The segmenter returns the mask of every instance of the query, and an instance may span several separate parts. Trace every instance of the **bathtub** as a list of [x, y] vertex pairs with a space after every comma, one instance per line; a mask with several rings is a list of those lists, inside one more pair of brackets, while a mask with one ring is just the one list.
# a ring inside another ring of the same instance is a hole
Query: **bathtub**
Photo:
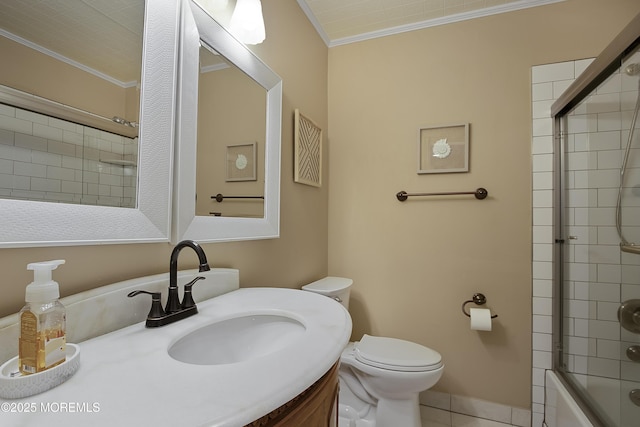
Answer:
[[[629, 381], [589, 375], [577, 376], [582, 388], [588, 392], [597, 408], [592, 408], [604, 418], [603, 422], [608, 426], [619, 427], [637, 426], [640, 419], [640, 406], [636, 406], [629, 398], [629, 394], [632, 390], [640, 388], [640, 382]], [[554, 371], [546, 371], [545, 403], [545, 427], [590, 427], [594, 426], [581, 409]]]
[[549, 370], [546, 373], [545, 402], [545, 418], [544, 427], [593, 427], [593, 425], [588, 419], [565, 387], [557, 376], [553, 371]]

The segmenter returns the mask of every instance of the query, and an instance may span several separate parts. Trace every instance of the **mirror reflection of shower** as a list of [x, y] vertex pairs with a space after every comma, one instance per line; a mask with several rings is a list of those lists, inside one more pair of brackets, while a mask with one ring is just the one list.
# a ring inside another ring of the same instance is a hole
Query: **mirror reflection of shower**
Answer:
[[120, 117], [116, 116], [115, 115], [112, 119], [112, 121], [120, 124], [134, 128], [136, 128], [140, 125], [136, 122], [132, 122]]
[[[620, 170], [620, 181], [618, 190], [618, 194], [616, 206], [616, 227], [620, 241], [620, 247], [622, 251], [631, 253], [640, 254], [640, 243], [635, 243], [627, 241], [622, 231], [622, 197], [625, 175], [627, 171], [627, 165], [636, 128], [636, 124], [640, 107], [640, 78], [638, 78], [638, 93], [629, 131], [629, 135], [626, 146], [623, 159]], [[624, 72], [630, 76], [640, 76], [640, 63], [633, 63], [625, 67]], [[640, 191], [640, 186], [634, 186], [632, 190], [632, 194], [638, 194]]]

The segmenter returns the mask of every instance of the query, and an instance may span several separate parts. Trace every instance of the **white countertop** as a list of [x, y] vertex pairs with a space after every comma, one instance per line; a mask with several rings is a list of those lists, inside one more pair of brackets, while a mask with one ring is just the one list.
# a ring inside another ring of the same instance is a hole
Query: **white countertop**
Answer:
[[[11, 426], [244, 426], [292, 399], [315, 382], [338, 360], [351, 334], [351, 318], [343, 306], [329, 298], [301, 290], [276, 288], [244, 288], [198, 303], [198, 315], [158, 328], [145, 328], [143, 322], [80, 343], [81, 363], [78, 372], [66, 382], [49, 391], [23, 399], [7, 400], [0, 399], [0, 426]], [[284, 314], [303, 323], [306, 329], [296, 346], [240, 363], [220, 365], [192, 365], [173, 360], [166, 350], [181, 337], [207, 324], [247, 314]]]

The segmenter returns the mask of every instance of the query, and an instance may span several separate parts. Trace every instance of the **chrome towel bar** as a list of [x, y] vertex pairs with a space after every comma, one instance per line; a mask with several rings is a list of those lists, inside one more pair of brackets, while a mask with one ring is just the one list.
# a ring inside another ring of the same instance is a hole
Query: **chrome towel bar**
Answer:
[[217, 201], [217, 202], [221, 202], [225, 199], [264, 199], [264, 196], [225, 196], [219, 193], [217, 195], [213, 196], [211, 196], [211, 199], [213, 199]]
[[408, 197], [417, 196], [434, 196], [457, 195], [473, 195], [480, 200], [485, 199], [488, 195], [488, 191], [484, 188], [479, 188], [472, 192], [445, 192], [423, 193], [408, 193], [404, 191], [401, 191], [396, 194], [397, 199], [402, 202], [406, 201]]

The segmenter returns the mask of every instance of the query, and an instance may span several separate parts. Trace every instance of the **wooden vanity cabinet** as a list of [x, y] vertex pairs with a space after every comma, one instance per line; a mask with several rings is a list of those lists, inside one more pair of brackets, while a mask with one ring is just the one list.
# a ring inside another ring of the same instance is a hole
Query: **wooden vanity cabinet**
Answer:
[[338, 361], [327, 373], [306, 390], [285, 404], [266, 415], [245, 426], [246, 427], [338, 427], [338, 393], [339, 389], [338, 370]]

